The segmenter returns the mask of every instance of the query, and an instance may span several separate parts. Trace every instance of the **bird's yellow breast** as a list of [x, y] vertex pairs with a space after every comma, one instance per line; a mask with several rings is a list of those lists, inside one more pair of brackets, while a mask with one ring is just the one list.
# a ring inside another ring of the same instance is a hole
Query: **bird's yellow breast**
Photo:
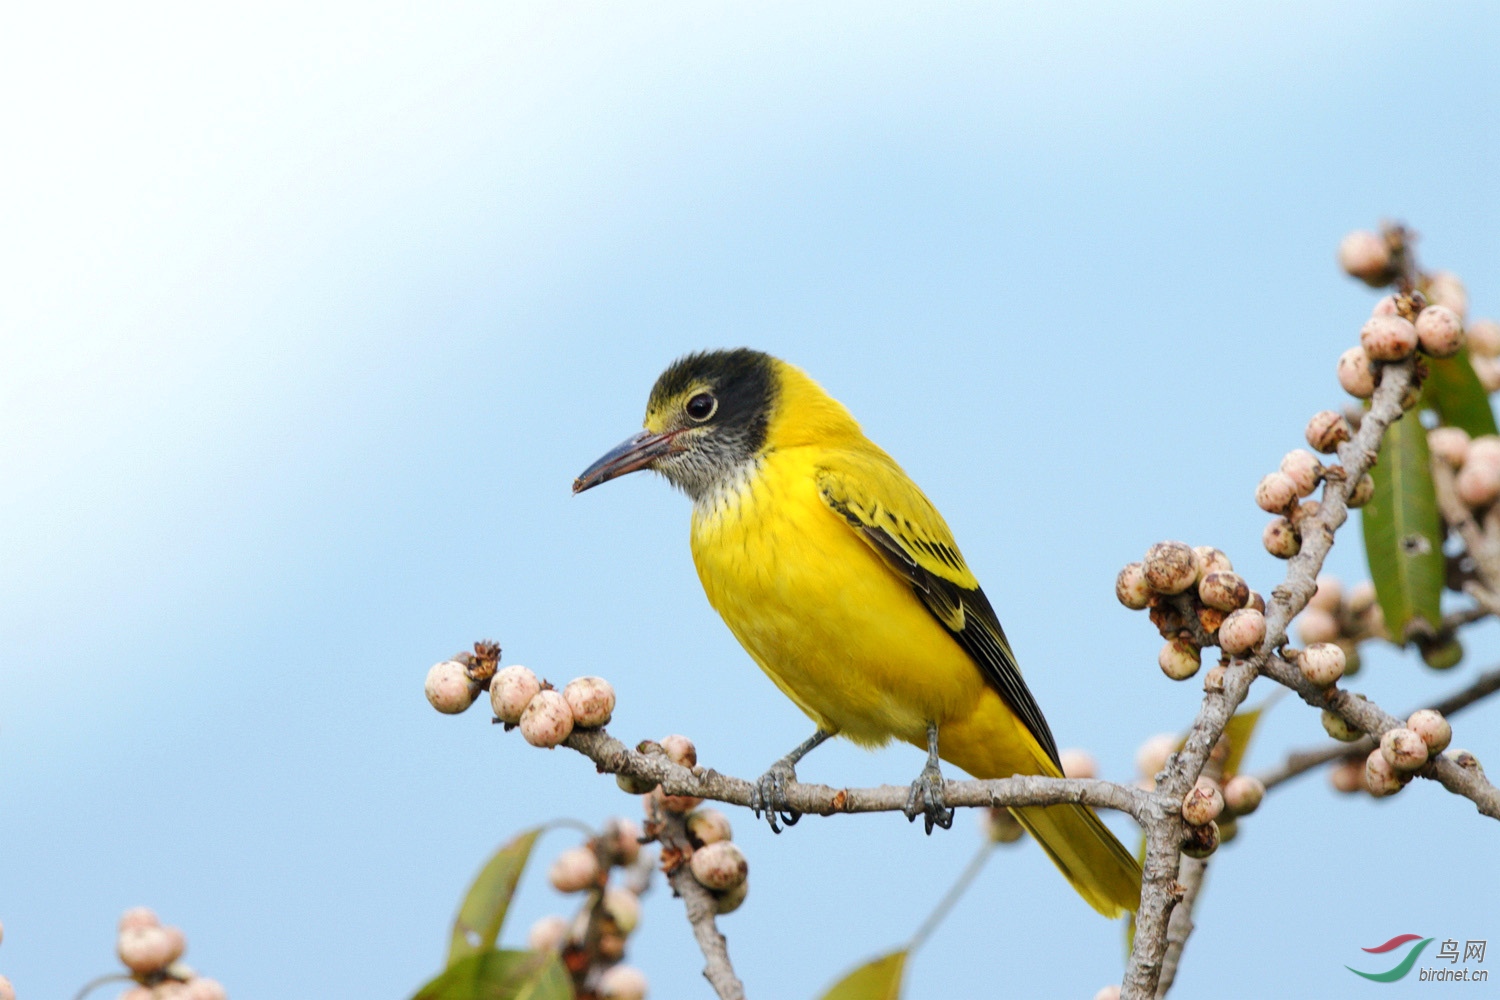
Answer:
[[967, 654], [935, 620], [912, 591], [819, 495], [816, 476], [828, 451], [815, 445], [768, 450], [713, 495], [696, 502], [692, 522], [692, 551], [697, 570], [710, 602], [746, 649], [783, 692], [822, 727], [866, 744], [881, 744], [894, 737], [924, 746], [927, 721], [943, 724], [964, 720], [990, 699], [981, 674]]

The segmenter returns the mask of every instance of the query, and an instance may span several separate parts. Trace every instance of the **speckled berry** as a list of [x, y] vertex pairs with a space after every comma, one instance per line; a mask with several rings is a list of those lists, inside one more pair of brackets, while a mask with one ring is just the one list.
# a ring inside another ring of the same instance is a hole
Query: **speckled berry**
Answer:
[[1207, 778], [1199, 778], [1197, 784], [1185, 795], [1181, 808], [1182, 817], [1188, 824], [1198, 826], [1215, 820], [1222, 813], [1225, 804], [1221, 789], [1218, 784]]
[[723, 915], [734, 912], [743, 904], [747, 897], [748, 891], [748, 878], [737, 886], [726, 891], [713, 893], [716, 914]]
[[119, 932], [117, 943], [117, 953], [124, 965], [137, 975], [148, 975], [161, 972], [182, 956], [185, 949], [185, 939], [181, 930], [175, 927], [146, 926], [128, 928]]
[[214, 979], [195, 976], [186, 983], [182, 991], [175, 1000], [227, 1000], [227, 991], [221, 983]]
[[1300, 551], [1301, 542], [1300, 537], [1289, 519], [1285, 517], [1276, 517], [1269, 522], [1263, 531], [1262, 541], [1265, 548], [1271, 555], [1283, 559], [1290, 559]]
[[1422, 310], [1416, 319], [1415, 326], [1422, 351], [1434, 357], [1445, 358], [1456, 354], [1464, 345], [1464, 332], [1461, 318], [1450, 308], [1441, 304], [1433, 304]]
[[1137, 769], [1141, 777], [1151, 779], [1163, 769], [1169, 756], [1176, 750], [1180, 740], [1172, 734], [1162, 733], [1149, 738], [1138, 749], [1135, 758]]
[[1240, 774], [1232, 776], [1223, 786], [1223, 795], [1226, 809], [1236, 816], [1248, 815], [1256, 811], [1263, 800], [1266, 790], [1262, 781], [1254, 776]]
[[1198, 859], [1206, 858], [1216, 851], [1220, 843], [1220, 831], [1215, 821], [1200, 825], [1189, 825], [1185, 827], [1185, 838], [1181, 849], [1183, 854]]
[[1360, 344], [1368, 358], [1373, 361], [1394, 362], [1407, 358], [1415, 351], [1419, 342], [1418, 332], [1412, 322], [1399, 316], [1372, 316], [1363, 326], [1360, 333]]
[[1341, 415], [1333, 411], [1325, 410], [1317, 413], [1310, 419], [1305, 434], [1308, 444], [1316, 451], [1323, 454], [1330, 454], [1336, 451], [1339, 444], [1349, 441], [1352, 437], [1352, 430], [1347, 420]]
[[1483, 461], [1475, 461], [1471, 459], [1461, 468], [1456, 476], [1454, 490], [1459, 500], [1469, 507], [1478, 508], [1487, 506], [1500, 497], [1500, 467]]
[[468, 709], [478, 697], [481, 688], [469, 678], [464, 666], [456, 661], [445, 661], [434, 665], [429, 671], [425, 684], [425, 694], [431, 705], [444, 714], [459, 714]]
[[716, 809], [709, 808], [696, 810], [686, 817], [686, 827], [689, 838], [696, 847], [732, 839], [732, 830], [730, 822], [724, 814]]
[[1321, 721], [1326, 733], [1334, 739], [1343, 742], [1355, 742], [1364, 735], [1363, 731], [1352, 725], [1340, 715], [1325, 708], [1321, 713]]
[[1317, 642], [1306, 647], [1297, 658], [1297, 665], [1304, 678], [1310, 683], [1322, 687], [1327, 687], [1336, 683], [1343, 675], [1346, 662], [1344, 652], [1338, 645], [1332, 642]]
[[570, 707], [561, 693], [555, 690], [543, 690], [533, 697], [522, 714], [519, 724], [522, 736], [531, 745], [543, 748], [555, 747], [565, 741], [573, 730], [574, 722]]
[[1184, 680], [1194, 675], [1201, 665], [1201, 653], [1198, 647], [1182, 639], [1173, 639], [1166, 642], [1159, 653], [1158, 662], [1163, 673], [1173, 680]]
[[610, 721], [615, 704], [615, 693], [609, 682], [599, 677], [587, 676], [571, 680], [563, 690], [563, 695], [572, 712], [575, 726], [583, 728], [596, 728], [604, 726]]
[[1233, 570], [1233, 566], [1227, 554], [1214, 546], [1194, 546], [1193, 551], [1198, 562], [1201, 577], [1212, 572], [1227, 572]]
[[1311, 495], [1323, 478], [1325, 470], [1323, 465], [1313, 453], [1305, 449], [1295, 449], [1284, 456], [1279, 467], [1280, 471], [1291, 478], [1295, 484], [1300, 495], [1305, 497]]
[[1327, 574], [1317, 576], [1315, 593], [1308, 600], [1308, 608], [1324, 611], [1330, 614], [1335, 614], [1339, 611], [1342, 597], [1342, 585], [1338, 578]]
[[529, 668], [519, 665], [510, 665], [498, 671], [491, 680], [490, 691], [491, 705], [495, 716], [505, 723], [513, 725], [518, 724], [525, 709], [535, 695], [541, 691], [541, 682]]
[[1256, 489], [1255, 498], [1257, 505], [1269, 513], [1285, 513], [1301, 495], [1297, 484], [1289, 475], [1278, 471], [1269, 474], [1262, 478]]
[[1244, 579], [1234, 572], [1214, 572], [1206, 575], [1200, 583], [1198, 589], [1200, 600], [1209, 607], [1224, 612], [1229, 612], [1245, 606], [1249, 599], [1250, 590]]
[[611, 887], [605, 891], [602, 900], [602, 905], [605, 912], [615, 923], [621, 934], [629, 936], [639, 924], [641, 909], [640, 898], [636, 893], [621, 887]]
[[1336, 791], [1347, 794], [1366, 790], [1365, 775], [1365, 761], [1363, 757], [1352, 760], [1346, 760], [1335, 763], [1329, 772], [1329, 781]]
[[1121, 604], [1132, 610], [1144, 609], [1150, 602], [1152, 591], [1146, 581], [1143, 564], [1139, 562], [1129, 564], [1121, 570], [1117, 577], [1116, 586], [1116, 595]]
[[1149, 549], [1143, 562], [1143, 570], [1147, 584], [1157, 593], [1170, 594], [1181, 593], [1196, 582], [1199, 574], [1197, 558], [1192, 548], [1184, 543], [1175, 541], [1168, 541], [1155, 544]]
[[1357, 509], [1366, 505], [1373, 497], [1375, 485], [1372, 477], [1368, 474], [1364, 474], [1356, 482], [1349, 494], [1346, 502], [1348, 507]]
[[1399, 791], [1403, 785], [1401, 780], [1380, 748], [1375, 748], [1366, 759], [1364, 769], [1365, 788], [1376, 797], [1389, 796]]
[[1368, 399], [1373, 395], [1376, 387], [1374, 368], [1369, 357], [1361, 346], [1354, 346], [1345, 351], [1340, 357], [1337, 364], [1337, 378], [1342, 388], [1355, 398]]
[[1422, 709], [1413, 713], [1407, 721], [1407, 727], [1421, 738], [1428, 749], [1430, 755], [1440, 753], [1449, 746], [1452, 736], [1451, 726], [1441, 713], [1432, 709]]
[[1429, 755], [1427, 745], [1419, 735], [1410, 729], [1400, 726], [1381, 735], [1380, 751], [1396, 773], [1403, 774], [1416, 771], [1426, 763]]
[[745, 880], [748, 870], [748, 864], [742, 852], [732, 841], [718, 841], [695, 851], [690, 860], [691, 873], [699, 883], [713, 891], [725, 891], [735, 887]]
[[1220, 648], [1231, 656], [1239, 656], [1252, 651], [1261, 643], [1265, 636], [1266, 627], [1264, 615], [1260, 612], [1249, 608], [1242, 608], [1231, 613], [1220, 627], [1218, 635]]

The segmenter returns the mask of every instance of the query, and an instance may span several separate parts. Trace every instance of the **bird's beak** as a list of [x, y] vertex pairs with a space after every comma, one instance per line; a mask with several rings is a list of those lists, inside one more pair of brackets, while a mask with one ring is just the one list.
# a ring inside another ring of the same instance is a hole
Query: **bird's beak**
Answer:
[[658, 434], [647, 431], [641, 431], [612, 449], [596, 461], [574, 480], [571, 491], [576, 494], [618, 477], [647, 467], [658, 458], [671, 454], [680, 449], [673, 444], [680, 431], [674, 430]]

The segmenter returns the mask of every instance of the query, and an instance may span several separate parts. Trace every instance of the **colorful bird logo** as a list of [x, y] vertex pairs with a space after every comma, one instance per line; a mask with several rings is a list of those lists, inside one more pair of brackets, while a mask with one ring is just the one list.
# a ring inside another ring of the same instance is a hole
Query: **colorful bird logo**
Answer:
[[1361, 949], [1365, 952], [1375, 954], [1385, 954], [1411, 942], [1418, 942], [1409, 949], [1404, 958], [1394, 968], [1382, 973], [1373, 973], [1365, 972], [1346, 966], [1352, 972], [1371, 981], [1386, 983], [1397, 981], [1407, 975], [1411, 970], [1421, 953], [1434, 938], [1423, 938], [1417, 934], [1403, 934], [1392, 938], [1379, 946]]

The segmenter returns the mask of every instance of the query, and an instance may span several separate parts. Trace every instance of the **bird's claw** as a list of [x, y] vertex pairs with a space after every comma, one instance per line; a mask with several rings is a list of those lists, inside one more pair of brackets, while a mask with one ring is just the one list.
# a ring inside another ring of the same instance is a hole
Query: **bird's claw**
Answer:
[[773, 833], [779, 834], [784, 826], [789, 827], [796, 824], [803, 815], [790, 807], [786, 790], [787, 783], [796, 781], [794, 765], [783, 759], [776, 762], [756, 782], [751, 803], [752, 812], [758, 817], [765, 816]]
[[930, 836], [935, 826], [945, 829], [951, 828], [955, 814], [953, 810], [946, 807], [943, 792], [944, 780], [937, 766], [929, 764], [911, 785], [908, 799], [903, 811], [909, 820], [914, 822], [918, 815], [923, 815], [926, 833]]

